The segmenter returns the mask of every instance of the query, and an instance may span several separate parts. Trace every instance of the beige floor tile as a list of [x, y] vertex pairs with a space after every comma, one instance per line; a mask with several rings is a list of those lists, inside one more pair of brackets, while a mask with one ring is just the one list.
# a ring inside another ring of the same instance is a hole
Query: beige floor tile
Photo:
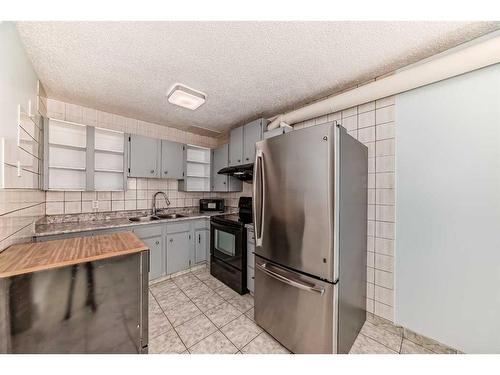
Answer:
[[207, 286], [213, 290], [220, 288], [221, 286], [225, 286], [225, 284], [220, 281], [212, 276], [210, 276], [210, 277], [203, 281]]
[[180, 325], [175, 328], [181, 339], [188, 349], [189, 348], [214, 332], [217, 331], [217, 327], [204, 315], [199, 315], [194, 318]]
[[239, 294], [237, 292], [225, 285], [223, 285], [213, 290], [219, 295], [226, 300], [229, 300], [235, 297], [239, 296]]
[[214, 292], [212, 291], [208, 294], [204, 294], [194, 298], [192, 300], [197, 306], [201, 311], [205, 312], [225, 302], [224, 299]]
[[385, 346], [370, 338], [360, 334], [355, 341], [349, 353], [352, 354], [398, 354], [397, 352], [393, 351]]
[[366, 320], [374, 325], [378, 327], [380, 327], [394, 334], [401, 336], [403, 335], [403, 327], [397, 326], [388, 320], [381, 317], [379, 317], [371, 313], [367, 313], [367, 315]]
[[148, 350], [149, 354], [159, 354], [176, 353], [180, 353], [186, 350], [186, 348], [179, 337], [176, 332], [172, 329], [163, 334], [158, 336], [154, 338], [149, 341], [149, 346]]
[[184, 323], [201, 314], [202, 313], [193, 302], [189, 301], [185, 302], [181, 302], [167, 310], [165, 310], [165, 314], [174, 327]]
[[205, 268], [206, 269], [203, 269], [195, 271], [192, 272], [194, 276], [198, 278], [200, 281], [204, 281], [212, 277], [210, 274], [209, 270]]
[[421, 346], [416, 344], [409, 340], [405, 339], [404, 338], [402, 343], [401, 350], [401, 354], [434, 354], [433, 352]]
[[402, 336], [396, 335], [384, 329], [379, 326], [376, 326], [369, 322], [365, 322], [363, 326], [361, 331], [364, 335], [373, 339], [386, 346], [392, 350], [399, 352], [400, 348], [401, 348]]
[[240, 311], [243, 313], [247, 312], [249, 310], [254, 306], [254, 302], [253, 298], [250, 294], [246, 294], [244, 295], [239, 295], [235, 297], [228, 301], [230, 303]]
[[254, 317], [254, 308], [252, 308], [246, 312], [245, 315], [250, 319], [253, 321], [255, 320]]
[[160, 310], [161, 311], [153, 310], [149, 310], [148, 323], [148, 334], [150, 340], [155, 337], [160, 335], [168, 331], [173, 328], [164, 313]]
[[403, 334], [404, 337], [409, 340], [435, 353], [442, 354], [456, 354], [456, 350], [438, 342], [429, 338], [423, 336], [410, 330], [405, 328]]
[[156, 299], [159, 304], [164, 311], [169, 310], [181, 303], [190, 301], [189, 299], [182, 290], [178, 289], [167, 293], [167, 292], [161, 294], [157, 294]]
[[189, 272], [185, 274], [172, 278], [172, 280], [179, 288], [183, 290], [187, 289], [200, 281], [199, 279]]
[[174, 291], [178, 289], [177, 285], [170, 280], [165, 280], [167, 281], [160, 282], [151, 286], [150, 290], [155, 296], [167, 293]]
[[212, 289], [211, 289], [206, 285], [200, 281], [199, 282], [185, 289], [184, 292], [190, 299], [192, 299], [201, 295], [213, 293]]
[[225, 302], [205, 312], [205, 314], [216, 326], [220, 328], [241, 315], [242, 313], [229, 303]]
[[222, 333], [239, 349], [243, 348], [247, 344], [263, 331], [260, 327], [259, 327], [252, 321], [244, 315], [242, 315], [221, 328]]
[[239, 350], [218, 330], [191, 347], [189, 350], [191, 354], [234, 354]]
[[260, 334], [248, 344], [240, 350], [244, 354], [289, 354], [290, 352], [285, 348], [271, 336], [265, 332], [263, 332]]

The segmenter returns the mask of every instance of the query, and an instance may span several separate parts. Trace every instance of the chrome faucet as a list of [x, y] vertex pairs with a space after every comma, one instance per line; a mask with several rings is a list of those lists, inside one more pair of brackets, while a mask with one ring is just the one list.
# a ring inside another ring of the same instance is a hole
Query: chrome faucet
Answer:
[[159, 191], [153, 195], [152, 208], [152, 215], [156, 215], [158, 210], [156, 206], [156, 200], [158, 195], [162, 195], [164, 198], [167, 206], [169, 206], [171, 203], [168, 198], [168, 197], [165, 192]]

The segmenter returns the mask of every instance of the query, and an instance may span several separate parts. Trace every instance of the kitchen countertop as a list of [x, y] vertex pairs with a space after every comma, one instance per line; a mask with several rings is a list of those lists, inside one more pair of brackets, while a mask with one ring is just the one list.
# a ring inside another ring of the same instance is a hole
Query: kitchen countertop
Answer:
[[93, 261], [148, 250], [148, 248], [136, 235], [131, 232], [121, 232], [109, 234], [101, 235], [90, 237], [80, 237], [42, 242], [20, 244], [11, 246], [0, 254], [0, 278], [4, 278], [39, 271]]
[[123, 228], [141, 225], [151, 225], [169, 222], [174, 222], [197, 219], [208, 218], [215, 215], [224, 214], [228, 212], [221, 213], [219, 212], [209, 213], [196, 213], [183, 213], [184, 217], [182, 217], [171, 219], [163, 219], [145, 222], [131, 222], [128, 217], [113, 218], [102, 220], [79, 221], [71, 222], [54, 223], [36, 224], [34, 237], [40, 237], [54, 235], [82, 232], [95, 230], [117, 228]]

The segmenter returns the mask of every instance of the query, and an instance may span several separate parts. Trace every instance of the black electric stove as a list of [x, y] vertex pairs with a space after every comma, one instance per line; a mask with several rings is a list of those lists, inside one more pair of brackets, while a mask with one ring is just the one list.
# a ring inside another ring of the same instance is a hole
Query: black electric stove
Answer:
[[239, 293], [244, 294], [248, 292], [246, 285], [247, 271], [247, 265], [246, 232], [245, 224], [253, 223], [252, 216], [252, 197], [240, 197], [238, 206], [239, 210], [238, 214], [228, 214], [211, 216], [211, 231], [210, 244], [211, 254], [210, 258], [211, 266], [211, 274], [228, 286]]

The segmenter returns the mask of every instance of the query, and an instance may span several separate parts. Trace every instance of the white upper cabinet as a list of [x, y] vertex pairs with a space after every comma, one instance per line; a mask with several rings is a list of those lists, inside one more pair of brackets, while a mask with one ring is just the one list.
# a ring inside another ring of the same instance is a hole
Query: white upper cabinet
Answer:
[[125, 136], [123, 132], [99, 128], [94, 128], [94, 189], [108, 191], [124, 190], [125, 186]]
[[69, 122], [53, 119], [49, 119], [46, 129], [45, 147], [47, 164], [46, 165], [45, 184], [47, 190], [87, 190], [87, 126]]
[[45, 130], [45, 160], [49, 160], [45, 166], [45, 190], [73, 190], [77, 191], [92, 190], [120, 191], [125, 189], [125, 138], [124, 133], [107, 129], [97, 128], [71, 122], [53, 119], [48, 119]]
[[183, 178], [179, 184], [179, 189], [183, 191], [198, 191], [209, 192], [211, 189], [211, 149], [192, 145], [184, 145], [184, 165]]
[[161, 140], [138, 135], [129, 135], [129, 158], [128, 177], [156, 178], [160, 178], [161, 150]]
[[229, 151], [229, 166], [234, 166], [253, 163], [255, 158], [255, 143], [263, 138], [262, 137], [263, 131], [269, 122], [268, 120], [261, 118], [240, 127], [231, 130], [230, 134]]

